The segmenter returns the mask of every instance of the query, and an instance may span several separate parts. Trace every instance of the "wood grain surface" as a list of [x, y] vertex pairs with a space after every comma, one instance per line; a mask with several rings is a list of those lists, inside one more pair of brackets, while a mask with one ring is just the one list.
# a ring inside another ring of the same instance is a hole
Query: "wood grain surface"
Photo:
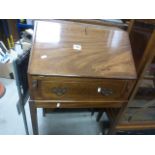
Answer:
[[108, 107], [120, 108], [122, 106], [123, 102], [95, 102], [95, 105], [94, 102], [61, 102], [59, 101], [55, 102], [57, 101], [53, 102], [49, 101], [50, 102], [43, 102], [35, 101], [35, 106], [39, 108], [50, 108], [54, 109], [58, 108], [57, 105], [58, 104], [61, 106], [59, 107], [60, 109], [63, 108], [76, 108], [74, 109], [79, 108], [79, 109], [82, 108], [110, 108]]
[[124, 31], [117, 28], [87, 24], [59, 21], [48, 22], [38, 21], [35, 26], [36, 28], [34, 38], [33, 49], [32, 47], [31, 55], [28, 72], [32, 75], [43, 75], [60, 76], [83, 77], [109, 78], [130, 79], [136, 79], [136, 74], [129, 38], [127, 32]]
[[140, 121], [142, 122], [138, 122], [126, 123], [118, 124], [116, 127], [117, 130], [129, 130], [127, 131], [132, 130], [144, 130], [149, 129], [150, 130], [155, 128], [155, 122], [153, 121], [146, 121], [144, 122]]

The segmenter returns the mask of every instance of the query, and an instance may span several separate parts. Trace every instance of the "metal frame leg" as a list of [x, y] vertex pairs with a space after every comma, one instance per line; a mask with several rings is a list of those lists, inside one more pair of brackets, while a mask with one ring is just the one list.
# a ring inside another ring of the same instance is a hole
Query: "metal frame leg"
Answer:
[[22, 114], [24, 125], [25, 131], [27, 135], [29, 135], [29, 131], [28, 128], [26, 115], [25, 111], [24, 104], [23, 96], [21, 92], [19, 79], [18, 75], [16, 62], [14, 60], [13, 64], [15, 76], [16, 83], [19, 97], [19, 101], [20, 109]]
[[21, 111], [24, 123], [24, 126], [26, 134], [29, 135], [29, 131], [28, 128], [26, 115], [24, 106], [25, 105], [21, 104]]

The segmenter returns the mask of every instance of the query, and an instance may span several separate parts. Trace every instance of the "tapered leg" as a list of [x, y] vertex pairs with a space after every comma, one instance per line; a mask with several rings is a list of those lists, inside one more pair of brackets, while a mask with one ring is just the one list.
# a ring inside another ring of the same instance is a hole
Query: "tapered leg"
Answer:
[[91, 116], [93, 116], [95, 112], [95, 110], [93, 108], [91, 111]]
[[116, 135], [117, 133], [116, 129], [113, 127], [109, 129], [108, 134], [111, 135]]
[[42, 108], [42, 114], [44, 118], [46, 115], [46, 109], [44, 108]]
[[98, 122], [99, 122], [104, 112], [102, 111], [98, 112], [98, 114], [96, 120]]
[[37, 109], [34, 105], [34, 102], [33, 101], [29, 101], [29, 105], [31, 118], [33, 133], [34, 135], [38, 135], [38, 126], [37, 113]]

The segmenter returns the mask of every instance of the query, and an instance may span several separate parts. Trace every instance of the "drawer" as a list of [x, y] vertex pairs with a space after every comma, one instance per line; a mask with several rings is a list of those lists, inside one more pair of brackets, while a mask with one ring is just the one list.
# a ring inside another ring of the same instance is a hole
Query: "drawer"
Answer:
[[128, 84], [127, 80], [122, 80], [102, 79], [88, 79], [82, 78], [84, 79], [64, 78], [40, 78], [38, 79], [33, 79], [31, 85], [32, 85], [31, 89], [33, 93], [33, 99], [38, 100], [44, 100], [69, 101], [118, 101], [127, 100], [126, 95]]

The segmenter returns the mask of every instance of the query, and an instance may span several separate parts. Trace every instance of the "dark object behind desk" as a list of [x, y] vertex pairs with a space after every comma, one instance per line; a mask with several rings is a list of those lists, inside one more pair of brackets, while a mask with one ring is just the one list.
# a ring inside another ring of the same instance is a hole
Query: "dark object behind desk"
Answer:
[[15, 61], [16, 65], [16, 69], [17, 73], [16, 71], [19, 81], [19, 86], [20, 84], [21, 93], [24, 101], [25, 100], [27, 99], [28, 89], [28, 82], [27, 73], [29, 58], [30, 50], [29, 50], [26, 52], [21, 56], [20, 57], [20, 58]]

